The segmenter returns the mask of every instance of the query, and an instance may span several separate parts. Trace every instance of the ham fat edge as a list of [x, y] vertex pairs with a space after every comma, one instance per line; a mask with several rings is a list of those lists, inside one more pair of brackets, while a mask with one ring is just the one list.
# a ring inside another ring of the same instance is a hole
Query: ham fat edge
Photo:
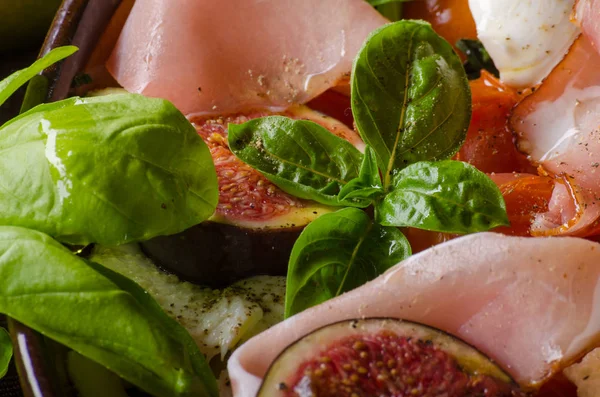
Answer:
[[364, 0], [237, 0], [225, 1], [203, 0], [179, 0], [175, 8], [169, 0], [137, 0], [125, 25], [107, 65], [109, 71], [122, 87], [132, 92], [169, 99], [185, 114], [201, 115], [228, 114], [255, 109], [281, 111], [293, 104], [305, 103], [333, 86], [348, 84], [353, 59], [369, 33], [388, 21]]
[[471, 344], [495, 360], [508, 371], [521, 386], [534, 387], [580, 358], [599, 342], [600, 332], [600, 245], [586, 240], [567, 237], [559, 238], [537, 238], [509, 237], [492, 233], [480, 233], [450, 241], [413, 256], [397, 265], [378, 278], [350, 292], [293, 316], [250, 340], [235, 351], [229, 361], [228, 369], [236, 397], [254, 396], [270, 364], [285, 347], [313, 330], [340, 320], [371, 317], [394, 317], [422, 323], [444, 330]]

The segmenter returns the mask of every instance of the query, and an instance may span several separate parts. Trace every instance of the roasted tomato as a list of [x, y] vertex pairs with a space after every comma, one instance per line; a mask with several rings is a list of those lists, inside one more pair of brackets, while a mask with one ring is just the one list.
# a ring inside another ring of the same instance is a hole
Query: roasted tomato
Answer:
[[519, 100], [519, 95], [513, 90], [499, 82], [495, 77], [486, 71], [482, 71], [482, 77], [470, 83], [472, 92], [472, 119], [465, 143], [456, 158], [469, 163], [486, 173], [525, 172], [535, 173], [535, 168], [531, 166], [526, 157], [518, 151], [514, 143], [513, 135], [508, 126], [508, 120], [512, 109]]
[[352, 129], [354, 122], [351, 107], [350, 97], [334, 90], [330, 89], [319, 96], [308, 102], [307, 106], [326, 115], [334, 118], [342, 122]]
[[499, 174], [491, 176], [499, 187], [505, 201], [508, 215], [511, 225], [508, 227], [498, 227], [494, 231], [509, 235], [520, 236], [531, 236], [531, 227], [534, 217], [538, 214], [547, 212], [549, 208], [549, 203], [555, 186], [555, 182], [552, 178], [527, 174], [523, 175], [515, 174]]
[[403, 17], [409, 19], [422, 19], [431, 23], [434, 30], [453, 45], [460, 39], [465, 38], [469, 38], [473, 39], [477, 38], [476, 27], [468, 4], [468, 0], [426, 0], [422, 1], [417, 1], [405, 2], [403, 10]]

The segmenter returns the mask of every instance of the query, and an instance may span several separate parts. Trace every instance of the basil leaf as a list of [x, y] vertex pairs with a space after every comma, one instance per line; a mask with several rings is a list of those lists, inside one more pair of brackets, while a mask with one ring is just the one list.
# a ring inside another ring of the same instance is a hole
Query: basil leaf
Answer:
[[489, 54], [483, 45], [479, 40], [465, 39], [457, 40], [456, 47], [464, 53], [467, 57], [467, 59], [463, 66], [470, 80], [471, 79], [478, 79], [481, 75], [481, 70], [484, 69], [491, 73], [496, 77], [499, 77], [499, 72]]
[[49, 52], [43, 57], [34, 62], [32, 65], [24, 69], [15, 72], [0, 82], [0, 106], [15, 92], [37, 74], [52, 65], [71, 55], [79, 49], [74, 46], [65, 46], [56, 48]]
[[30, 327], [110, 369], [128, 381], [156, 396], [218, 396], [216, 382], [207, 363], [186, 331], [164, 313], [153, 299], [135, 283], [97, 264], [91, 263], [71, 254], [69, 250], [43, 233], [18, 227], [0, 226], [0, 312], [10, 316]]
[[228, 137], [229, 147], [236, 156], [260, 172], [268, 179], [286, 192], [299, 198], [313, 200], [323, 204], [335, 206], [354, 206], [365, 207], [370, 204], [370, 200], [339, 202], [338, 195], [343, 186], [358, 176], [362, 155], [354, 146], [345, 140], [334, 135], [325, 128], [314, 122], [305, 120], [294, 120], [280, 116], [270, 116], [252, 120], [240, 125], [228, 124]]
[[294, 245], [289, 261], [285, 305], [285, 318], [290, 316], [362, 285], [378, 276], [411, 254], [410, 244], [398, 228], [383, 227], [373, 222], [364, 211], [353, 208], [346, 208], [333, 213], [322, 215], [306, 227]]
[[366, 0], [368, 3], [374, 6], [378, 6], [391, 3], [397, 3], [409, 1], [411, 0]]
[[339, 200], [342, 202], [355, 199], [367, 199], [372, 201], [376, 200], [379, 196], [383, 195], [383, 191], [381, 179], [377, 165], [375, 151], [369, 146], [367, 145], [361, 166], [359, 176], [346, 184], [341, 190], [338, 196]]
[[4, 377], [8, 370], [10, 362], [12, 358], [13, 352], [13, 348], [11, 338], [6, 329], [0, 327], [0, 379]]
[[393, 190], [380, 202], [376, 205], [376, 220], [382, 224], [389, 226], [405, 226], [434, 231], [452, 233], [468, 233], [488, 230], [497, 226], [505, 226], [509, 225], [505, 204], [501, 192], [493, 181], [474, 167], [464, 162], [447, 160], [438, 162], [420, 162], [407, 167], [395, 176]]
[[217, 179], [211, 155], [206, 145], [186, 118], [168, 101], [131, 94], [117, 94], [90, 98], [72, 98], [62, 101], [38, 106], [10, 121], [0, 128], [0, 175], [0, 224], [28, 227], [46, 233], [63, 242], [82, 245], [93, 242], [112, 245], [176, 233], [201, 222], [213, 214], [218, 200]]
[[465, 139], [470, 120], [471, 108], [470, 90], [467, 78], [459, 58], [448, 43], [434, 32], [428, 23], [420, 21], [400, 21], [382, 27], [374, 31], [363, 46], [354, 62], [352, 84], [352, 109], [356, 124], [363, 140], [375, 150], [383, 177], [384, 189], [390, 186], [393, 173], [417, 161], [446, 159], [456, 153]]

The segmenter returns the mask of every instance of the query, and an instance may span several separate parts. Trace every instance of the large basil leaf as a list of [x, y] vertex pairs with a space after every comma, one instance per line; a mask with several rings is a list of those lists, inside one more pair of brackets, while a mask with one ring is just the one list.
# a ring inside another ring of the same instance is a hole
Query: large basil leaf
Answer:
[[218, 396], [216, 382], [208, 365], [187, 332], [164, 313], [153, 299], [132, 281], [97, 264], [91, 263], [71, 254], [69, 250], [43, 233], [18, 227], [0, 226], [0, 311], [110, 369], [128, 381], [156, 396]]
[[50, 66], [71, 55], [79, 49], [74, 46], [57, 47], [49, 52], [43, 57], [34, 62], [32, 65], [24, 69], [15, 72], [0, 82], [0, 106], [15, 92], [37, 74]]
[[322, 215], [306, 227], [294, 245], [290, 258], [288, 269], [285, 308], [285, 318], [290, 316], [362, 285], [376, 277], [411, 254], [410, 244], [398, 228], [383, 227], [373, 222], [364, 211], [354, 208], [346, 208], [333, 213]]
[[437, 160], [449, 158], [458, 150], [465, 139], [470, 120], [471, 108], [470, 90], [467, 78], [459, 58], [448, 43], [434, 32], [428, 23], [420, 21], [401, 21], [381, 27], [372, 33], [360, 51], [354, 63], [352, 83], [352, 110], [358, 130], [366, 143], [373, 147], [378, 157], [378, 163], [383, 175], [385, 188], [390, 186], [393, 173], [415, 162], [427, 160]]
[[8, 333], [5, 328], [0, 327], [0, 379], [4, 377], [7, 373], [12, 356], [13, 352], [13, 348], [11, 339]]
[[62, 101], [38, 106], [10, 121], [0, 128], [0, 175], [0, 224], [28, 227], [46, 233], [63, 242], [74, 244], [100, 243], [112, 245], [176, 233], [203, 221], [214, 212], [218, 199], [217, 180], [212, 158], [206, 145], [186, 118], [168, 101], [131, 94], [117, 94], [90, 98], [72, 98]]
[[505, 204], [501, 192], [492, 180], [472, 166], [463, 162], [447, 160], [438, 162], [420, 162], [407, 167], [394, 177], [393, 190], [380, 202], [376, 205], [376, 218], [382, 225], [393, 226], [407, 226], [440, 232], [457, 233], [468, 233], [488, 230], [497, 226], [509, 225]]
[[339, 202], [338, 195], [343, 186], [358, 176], [362, 158], [362, 154], [351, 144], [345, 140], [334, 135], [325, 128], [313, 122], [304, 120], [294, 120], [280, 116], [270, 116], [252, 120], [240, 125], [230, 124], [228, 128], [228, 140], [230, 149], [240, 159], [259, 171], [267, 178], [286, 192], [300, 198], [313, 200], [327, 205], [367, 207], [371, 200], [358, 199]]

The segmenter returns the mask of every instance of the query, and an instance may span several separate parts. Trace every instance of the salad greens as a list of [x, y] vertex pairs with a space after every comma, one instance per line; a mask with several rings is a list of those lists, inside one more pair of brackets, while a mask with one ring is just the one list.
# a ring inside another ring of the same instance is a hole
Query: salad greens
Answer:
[[0, 172], [3, 176], [0, 186], [0, 224], [26, 227], [44, 232], [64, 243], [85, 245], [92, 242], [112, 245], [148, 239], [160, 235], [177, 233], [206, 219], [214, 212], [218, 199], [216, 172], [207, 146], [184, 116], [169, 101], [132, 94], [116, 94], [89, 98], [73, 98], [38, 106], [8, 122], [0, 128]]
[[363, 140], [375, 150], [383, 178], [384, 190], [389, 188], [394, 173], [415, 162], [446, 159], [455, 154], [464, 141], [470, 120], [471, 110], [470, 88], [459, 58], [448, 43], [434, 32], [429, 24], [421, 21], [402, 21], [374, 30], [355, 59], [352, 82], [352, 110], [358, 130]]
[[56, 48], [49, 52], [43, 57], [34, 62], [32, 65], [26, 68], [15, 72], [0, 82], [0, 106], [13, 94], [22, 86], [39, 73], [50, 66], [63, 59], [71, 55], [77, 51], [77, 47], [71, 46], [65, 46], [63, 47]]
[[346, 208], [336, 212], [323, 215], [310, 223], [294, 245], [289, 262], [285, 304], [285, 318], [302, 311], [310, 307], [358, 287], [376, 277], [411, 254], [410, 244], [398, 228], [381, 226], [373, 222], [365, 212], [355, 208]]
[[73, 255], [67, 248], [41, 232], [18, 227], [0, 226], [0, 312], [5, 314], [107, 367], [125, 379], [158, 396], [217, 396], [216, 383], [206, 361], [187, 332], [174, 320], [167, 316], [147, 293], [130, 280], [106, 268]]
[[7, 373], [12, 356], [13, 352], [13, 348], [11, 339], [8, 333], [5, 328], [0, 327], [0, 379], [4, 377]]
[[457, 40], [456, 47], [466, 55], [467, 59], [464, 66], [469, 79], [478, 79], [481, 75], [481, 70], [485, 69], [496, 77], [499, 77], [499, 72], [489, 54], [483, 45], [479, 40], [467, 39]]
[[[378, 29], [371, 34], [356, 57], [352, 73], [351, 102], [357, 130], [367, 145], [364, 156], [344, 156], [343, 169], [354, 169], [352, 180], [342, 171], [339, 153], [350, 151], [345, 143], [337, 148], [330, 132], [304, 120], [301, 125], [312, 125], [309, 134], [298, 135], [295, 122], [278, 117], [276, 128], [271, 125], [271, 118], [253, 120], [238, 126], [229, 125], [229, 144], [235, 154], [288, 193], [327, 204], [363, 207], [374, 206], [376, 224], [363, 212], [355, 208], [324, 215], [308, 225], [295, 243], [288, 267], [285, 316], [289, 316], [366, 283], [410, 254], [410, 245], [397, 227], [407, 226], [445, 233], [472, 233], [508, 224], [505, 204], [498, 188], [487, 176], [468, 164], [450, 160], [465, 140], [471, 117], [471, 97], [468, 79], [459, 58], [448, 43], [434, 32], [429, 24], [419, 21], [399, 21]], [[287, 160], [303, 158], [298, 167], [290, 171]], [[322, 200], [323, 190], [331, 196], [337, 194], [337, 200]], [[273, 143], [263, 144], [264, 138], [268, 136]], [[317, 167], [319, 174], [305, 172]], [[278, 160], [270, 155], [278, 149]]]
[[[96, 242], [118, 244], [176, 232], [203, 221], [213, 213], [218, 199], [216, 172], [208, 149], [186, 118], [170, 102], [129, 94], [119, 94], [92, 98], [74, 98], [34, 107], [0, 127], [0, 169], [3, 175], [0, 194], [0, 313], [8, 315], [109, 369], [135, 385], [157, 396], [218, 396], [215, 378], [206, 360], [186, 330], [168, 316], [150, 296], [134, 282], [102, 266], [78, 257], [54, 239], [73, 244]], [[16, 73], [0, 83], [0, 98], [6, 98], [40, 70], [74, 52], [76, 47], [58, 48], [31, 67]], [[4, 370], [12, 351], [0, 333], [0, 372]]]

